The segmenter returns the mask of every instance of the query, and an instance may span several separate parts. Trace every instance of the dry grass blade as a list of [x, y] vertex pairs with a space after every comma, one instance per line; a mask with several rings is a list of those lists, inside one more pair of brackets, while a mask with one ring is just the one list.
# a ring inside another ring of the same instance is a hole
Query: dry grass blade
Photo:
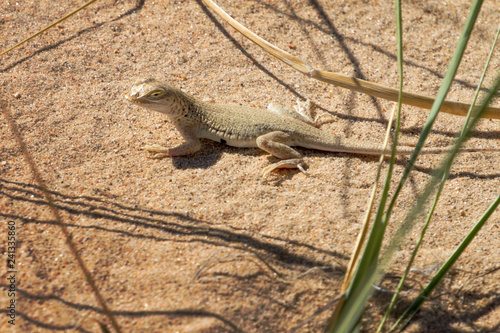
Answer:
[[91, 0], [89, 1], [78, 8], [69, 13], [63, 17], [50, 24], [44, 28], [20, 42], [12, 47], [1, 52], [0, 51], [0, 56], [1, 56], [24, 44], [25, 43], [41, 34], [70, 17], [80, 11], [93, 3], [98, 0]]
[[[284, 51], [263, 39], [242, 25], [231, 17], [215, 3], [210, 0], [202, 0], [204, 4], [210, 8], [230, 25], [264, 50], [270, 54], [303, 74], [315, 79], [351, 90], [392, 101], [397, 102], [399, 91], [396, 89], [340, 74], [315, 69], [304, 61]], [[403, 104], [429, 109], [433, 106], [434, 98], [413, 93], [403, 92], [402, 99]], [[470, 105], [465, 103], [450, 101], [445, 101], [440, 111], [459, 116], [467, 116]], [[492, 107], [488, 107], [483, 114], [482, 118], [500, 119], [500, 108]]]
[[341, 291], [343, 292], [347, 289], [352, 277], [363, 248], [364, 241], [368, 235], [371, 215], [374, 204], [379, 182], [385, 155], [391, 134], [392, 125], [395, 111], [397, 110], [397, 104], [395, 104], [391, 112], [388, 125], [387, 124], [386, 136], [382, 147], [383, 153], [380, 158], [376, 176], [372, 191], [371, 196], [367, 205], [366, 211], [363, 223], [363, 227], [358, 237], [354, 252], [349, 262]]
[[[365, 240], [369, 235], [369, 230], [371, 214], [374, 204], [384, 160], [385, 154], [391, 134], [392, 125], [394, 118], [395, 111], [396, 111], [399, 105], [395, 104], [391, 112], [384, 142], [382, 146], [383, 152], [381, 155], [370, 198], [368, 201], [362, 228], [360, 231], [353, 253], [348, 264], [341, 289], [341, 293], [344, 295], [350, 284], [354, 275], [359, 260], [362, 253], [363, 247]], [[330, 323], [334, 321], [339, 314], [344, 298], [342, 297], [331, 318]]]

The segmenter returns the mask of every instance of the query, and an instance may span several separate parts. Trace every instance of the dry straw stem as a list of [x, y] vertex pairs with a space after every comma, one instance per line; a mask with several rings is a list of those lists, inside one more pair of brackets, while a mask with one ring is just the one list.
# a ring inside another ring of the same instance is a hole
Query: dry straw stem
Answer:
[[[387, 127], [385, 139], [382, 146], [383, 151], [380, 158], [374, 183], [369, 201], [368, 201], [362, 228], [358, 236], [357, 242], [350, 260], [348, 264], [341, 290], [342, 295], [345, 295], [345, 293], [351, 282], [360, 259], [367, 236], [369, 236], [369, 229], [371, 217], [380, 178], [385, 157], [385, 153], [387, 149], [391, 132], [395, 112], [398, 108], [398, 104], [394, 104], [391, 113]], [[339, 298], [339, 302], [330, 320], [331, 324], [338, 317], [344, 301], [344, 297]]]
[[[266, 41], [248, 29], [232, 18], [223, 10], [211, 0], [202, 0], [203, 2], [229, 24], [234, 28], [271, 55], [305, 75], [324, 82], [362, 93], [396, 102], [398, 101], [398, 90], [396, 89], [340, 74], [315, 69], [304, 61], [280, 49], [274, 45]], [[65, 20], [98, 0], [91, 0], [68, 14], [10, 48], [0, 52], [1, 56], [20, 46]], [[407, 92], [403, 92], [402, 99], [403, 104], [429, 109], [431, 108], [434, 101], [432, 97]], [[460, 116], [466, 116], [470, 107], [470, 104], [452, 101], [445, 101], [441, 109], [442, 112]], [[500, 108], [494, 107], [487, 107], [482, 118], [500, 119]]]
[[41, 34], [70, 17], [93, 3], [98, 0], [91, 0], [89, 1], [78, 8], [69, 13], [63, 17], [50, 24], [36, 33], [23, 40], [17, 44], [12, 47], [1, 52], [0, 51], [0, 56], [1, 56], [24, 44], [25, 43]]
[[[210, 0], [201, 0], [231, 26], [271, 55], [305, 75], [321, 81], [352, 90], [388, 100], [397, 102], [399, 93], [396, 89], [359, 79], [336, 73], [314, 69], [311, 65], [279, 48], [263, 39], [242, 25], [231, 17], [215, 3]], [[419, 107], [430, 110], [435, 100], [431, 97], [413, 93], [403, 92], [402, 99], [403, 104]], [[470, 104], [452, 101], [445, 101], [440, 111], [454, 115], [461, 116], [467, 116]], [[482, 116], [483, 118], [500, 119], [500, 108], [494, 107], [488, 107]]]
[[372, 212], [378, 187], [379, 181], [384, 163], [385, 155], [389, 142], [395, 112], [399, 106], [395, 103], [391, 113], [387, 127], [385, 139], [382, 147], [383, 150], [380, 158], [374, 183], [369, 201], [368, 201], [362, 228], [359, 234], [355, 249], [347, 267], [347, 270], [341, 290], [341, 292], [345, 292], [350, 284], [360, 256], [361, 256], [365, 240], [369, 233], [369, 228], [371, 216], [371, 212]]

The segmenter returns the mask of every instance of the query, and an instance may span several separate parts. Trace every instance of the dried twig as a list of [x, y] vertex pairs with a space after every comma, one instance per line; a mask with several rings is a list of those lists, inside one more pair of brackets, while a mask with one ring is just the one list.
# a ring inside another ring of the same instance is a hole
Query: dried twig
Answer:
[[[210, 8], [231, 26], [265, 51], [279, 60], [283, 62], [305, 75], [318, 80], [338, 86], [377, 97], [392, 101], [397, 102], [399, 93], [396, 89], [340, 74], [314, 69], [311, 65], [279, 48], [263, 39], [248, 29], [232, 18], [223, 10], [211, 0], [202, 0], [204, 4]], [[413, 93], [403, 92], [402, 97], [402, 103], [413, 106], [430, 109], [434, 102], [434, 98]], [[442, 112], [460, 116], [467, 116], [470, 104], [452, 101], [445, 101], [441, 109]], [[481, 117], [485, 118], [500, 119], [500, 108], [494, 107], [488, 107]]]

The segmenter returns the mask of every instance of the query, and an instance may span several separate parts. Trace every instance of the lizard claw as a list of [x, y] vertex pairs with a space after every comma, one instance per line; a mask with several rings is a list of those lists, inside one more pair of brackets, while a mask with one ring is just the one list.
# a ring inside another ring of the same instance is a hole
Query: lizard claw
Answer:
[[305, 163], [300, 162], [302, 163], [297, 164], [297, 168], [303, 173], [307, 175], [307, 173], [305, 169], [304, 170], [305, 165], [302, 165]]
[[306, 164], [300, 159], [290, 159], [288, 160], [283, 160], [277, 163], [275, 163], [271, 165], [264, 168], [262, 173], [263, 177], [266, 177], [270, 173], [276, 169], [284, 168], [293, 169], [295, 168], [298, 169], [305, 174], [307, 174], [306, 169], [305, 171]]
[[144, 150], [148, 151], [151, 155], [150, 156], [151, 159], [161, 159], [170, 156], [168, 152], [168, 148], [163, 147], [157, 144], [153, 144], [155, 145], [147, 145], [142, 147], [141, 149]]

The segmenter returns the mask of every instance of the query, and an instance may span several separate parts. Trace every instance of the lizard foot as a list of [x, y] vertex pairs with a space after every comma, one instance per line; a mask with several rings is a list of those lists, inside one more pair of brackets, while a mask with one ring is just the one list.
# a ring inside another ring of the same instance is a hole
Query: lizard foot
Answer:
[[285, 168], [292, 169], [296, 168], [298, 169], [305, 174], [306, 174], [306, 170], [305, 169], [306, 165], [303, 161], [302, 159], [289, 159], [287, 160], [283, 160], [279, 162], [273, 164], [264, 168], [263, 171], [262, 175], [265, 177], [270, 173], [276, 169]]
[[147, 145], [142, 147], [141, 149], [144, 150], [148, 151], [150, 154], [150, 158], [155, 159], [160, 159], [171, 156], [168, 152], [169, 149], [164, 147], [157, 144], [153, 144], [155, 145]]
[[315, 109], [315, 105], [308, 99], [303, 103], [300, 102], [300, 99], [297, 99], [296, 106], [294, 107], [295, 111], [296, 112], [306, 119], [306, 122], [310, 123], [314, 126], [317, 127], [317, 121], [319, 117], [320, 116], [316, 114]]

